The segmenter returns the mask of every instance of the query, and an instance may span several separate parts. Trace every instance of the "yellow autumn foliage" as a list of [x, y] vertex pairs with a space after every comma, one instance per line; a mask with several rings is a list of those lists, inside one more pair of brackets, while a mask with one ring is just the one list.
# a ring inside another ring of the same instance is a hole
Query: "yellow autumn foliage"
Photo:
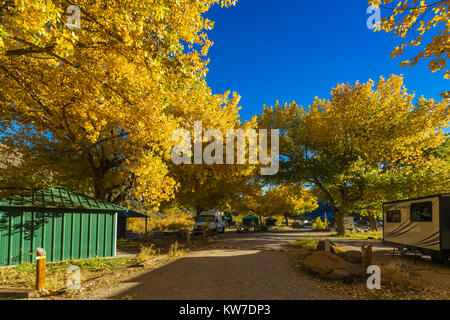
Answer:
[[[380, 25], [375, 31], [393, 32], [395, 35], [405, 39], [409, 36], [413, 39], [406, 41], [395, 47], [391, 55], [393, 57], [402, 56], [405, 48], [410, 47], [418, 47], [422, 46], [422, 50], [410, 59], [402, 62], [401, 65], [406, 66], [414, 66], [421, 60], [428, 60], [428, 66], [431, 72], [444, 71], [444, 78], [450, 79], [450, 70], [448, 70], [447, 61], [450, 54], [450, 5], [448, 1], [426, 0], [369, 0], [368, 3], [375, 7], [380, 7], [391, 15], [383, 18]], [[444, 97], [450, 98], [450, 91], [442, 93]]]
[[[214, 23], [203, 16], [214, 5], [228, 6], [236, 4], [234, 0], [164, 1], [160, 0], [76, 1], [81, 17], [80, 29], [69, 29], [66, 23], [69, 16], [65, 13], [72, 1], [56, 0], [14, 0], [5, 2], [0, 9], [0, 137], [0, 142], [10, 150], [19, 150], [24, 160], [13, 170], [0, 170], [0, 187], [4, 190], [37, 188], [47, 184], [63, 186], [93, 195], [97, 198], [117, 203], [124, 203], [128, 200], [137, 199], [145, 205], [154, 206], [173, 197], [178, 182], [169, 174], [168, 161], [172, 146], [171, 135], [175, 129], [192, 125], [195, 119], [203, 121], [211, 127], [236, 124], [239, 96], [228, 93], [213, 95], [205, 80], [208, 61], [205, 57], [211, 44], [204, 31], [212, 29]], [[47, 179], [30, 179], [31, 173]]]
[[[154, 215], [150, 215], [147, 221], [147, 231], [150, 232], [178, 231], [181, 230], [191, 229], [195, 221], [195, 215], [191, 214], [181, 213], [182, 214], [177, 214], [165, 216]], [[127, 221], [127, 229], [137, 233], [142, 233], [146, 231], [145, 224], [145, 219], [139, 218], [128, 218]]]

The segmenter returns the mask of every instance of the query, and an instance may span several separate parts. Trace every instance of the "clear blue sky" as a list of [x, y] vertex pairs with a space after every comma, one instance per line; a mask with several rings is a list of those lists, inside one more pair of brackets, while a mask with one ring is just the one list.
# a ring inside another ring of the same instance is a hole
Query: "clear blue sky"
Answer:
[[295, 101], [302, 105], [309, 105], [316, 96], [328, 98], [332, 87], [339, 83], [354, 83], [357, 79], [364, 83], [369, 79], [378, 80], [381, 74], [387, 78], [391, 74], [404, 74], [406, 86], [409, 92], [415, 91], [416, 95], [441, 100], [439, 94], [449, 89], [450, 81], [443, 78], [443, 73], [432, 73], [428, 71], [427, 63], [423, 61], [413, 68], [399, 67], [400, 62], [413, 56], [413, 51], [405, 51], [406, 55], [399, 58], [391, 59], [390, 54], [397, 41], [392, 33], [374, 32], [366, 27], [366, 22], [370, 15], [366, 13], [368, 6], [365, 0], [338, 1], [324, 0], [305, 1], [301, 0], [239, 0], [236, 7], [227, 8], [213, 7], [207, 17], [215, 22], [215, 29], [209, 32], [209, 38], [215, 42], [208, 55], [211, 60], [207, 80], [214, 93], [221, 93], [227, 90], [236, 91], [241, 95], [241, 117], [246, 120], [262, 112], [263, 105], [273, 105], [277, 99], [281, 103]]

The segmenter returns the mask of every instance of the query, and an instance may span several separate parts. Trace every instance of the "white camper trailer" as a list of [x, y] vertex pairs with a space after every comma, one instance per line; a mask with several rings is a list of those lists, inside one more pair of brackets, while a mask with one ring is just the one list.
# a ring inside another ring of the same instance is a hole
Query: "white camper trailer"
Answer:
[[224, 212], [214, 209], [216, 210], [205, 211], [201, 212], [197, 218], [194, 226], [193, 233], [195, 234], [203, 232], [203, 228], [205, 224], [209, 223], [209, 227], [211, 231], [216, 232], [224, 233], [226, 228], [226, 224]]
[[417, 250], [424, 254], [429, 255], [435, 260], [443, 261], [448, 265], [450, 254], [450, 193], [432, 196], [387, 203], [383, 204], [383, 211], [384, 215], [383, 226], [383, 240], [384, 244], [399, 248], [405, 248], [413, 251]]

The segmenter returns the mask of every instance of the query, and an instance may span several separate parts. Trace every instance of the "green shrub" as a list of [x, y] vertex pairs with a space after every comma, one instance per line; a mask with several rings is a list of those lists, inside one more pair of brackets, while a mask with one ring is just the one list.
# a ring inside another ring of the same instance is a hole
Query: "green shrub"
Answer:
[[322, 222], [321, 218], [319, 217], [318, 217], [313, 224], [313, 229], [318, 231], [322, 231], [327, 230], [328, 226], [327, 219], [326, 219]]
[[305, 249], [312, 250], [316, 249], [317, 247], [318, 241], [317, 239], [305, 238], [301, 238], [292, 243], [293, 246]]

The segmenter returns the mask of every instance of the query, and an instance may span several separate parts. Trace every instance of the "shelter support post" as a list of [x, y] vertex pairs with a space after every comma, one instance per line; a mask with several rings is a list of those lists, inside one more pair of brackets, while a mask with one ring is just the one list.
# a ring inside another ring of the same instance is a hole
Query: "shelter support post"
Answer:
[[145, 233], [148, 233], [148, 217], [145, 217]]

